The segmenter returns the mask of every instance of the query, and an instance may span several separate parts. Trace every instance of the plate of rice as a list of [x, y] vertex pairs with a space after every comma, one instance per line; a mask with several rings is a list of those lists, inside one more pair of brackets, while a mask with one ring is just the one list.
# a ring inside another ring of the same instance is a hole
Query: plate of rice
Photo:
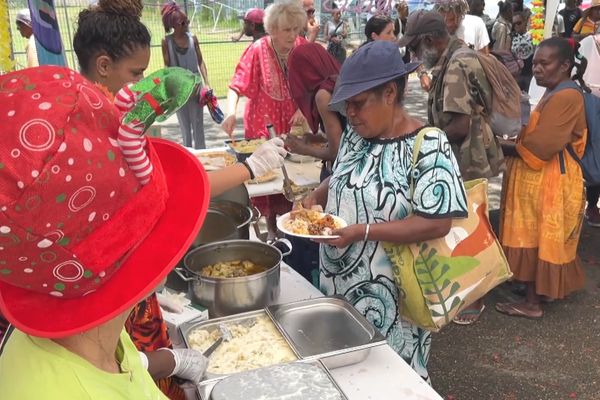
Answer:
[[334, 239], [340, 236], [330, 234], [333, 230], [346, 227], [347, 223], [340, 217], [314, 210], [299, 208], [283, 215], [278, 219], [277, 224], [278, 229], [284, 233], [293, 236], [311, 239]]

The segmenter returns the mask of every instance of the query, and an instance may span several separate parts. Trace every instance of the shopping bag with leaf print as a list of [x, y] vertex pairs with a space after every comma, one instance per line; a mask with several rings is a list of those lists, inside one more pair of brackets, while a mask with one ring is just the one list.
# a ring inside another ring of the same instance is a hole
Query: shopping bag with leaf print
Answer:
[[[438, 331], [447, 324], [465, 307], [484, 296], [489, 291], [512, 276], [506, 258], [489, 222], [488, 213], [487, 179], [478, 179], [465, 182], [467, 195], [468, 217], [464, 219], [454, 219], [449, 233], [445, 237], [406, 245], [384, 243], [383, 246], [392, 263], [395, 281], [400, 293], [398, 303], [402, 317], [422, 328], [433, 331]], [[417, 137], [413, 154], [413, 167], [415, 166], [425, 132], [422, 130]], [[411, 181], [411, 193], [415, 190]]]

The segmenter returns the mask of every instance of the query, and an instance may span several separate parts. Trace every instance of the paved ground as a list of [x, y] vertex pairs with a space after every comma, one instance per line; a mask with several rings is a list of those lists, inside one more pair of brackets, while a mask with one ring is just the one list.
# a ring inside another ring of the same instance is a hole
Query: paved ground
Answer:
[[[434, 388], [448, 400], [556, 400], [565, 399], [600, 400], [600, 288], [600, 229], [592, 229], [585, 227], [583, 233], [579, 251], [588, 278], [586, 289], [565, 300], [548, 305], [543, 319], [538, 321], [506, 317], [496, 312], [493, 307], [496, 302], [516, 298], [507, 286], [498, 288], [485, 299], [487, 307], [479, 322], [471, 326], [450, 326], [433, 336], [433, 347], [429, 364]], [[426, 119], [426, 103], [425, 96], [418, 86], [418, 82], [410, 81], [405, 105], [413, 115]], [[226, 137], [205, 113], [206, 136], [209, 147], [220, 146]], [[490, 205], [492, 210], [498, 208], [500, 184], [497, 179], [490, 183]], [[162, 135], [181, 142], [176, 128], [165, 128]], [[176, 125], [176, 118], [167, 122]], [[239, 109], [241, 114], [244, 106], [241, 102]], [[497, 217], [497, 212], [492, 211], [492, 218]]]

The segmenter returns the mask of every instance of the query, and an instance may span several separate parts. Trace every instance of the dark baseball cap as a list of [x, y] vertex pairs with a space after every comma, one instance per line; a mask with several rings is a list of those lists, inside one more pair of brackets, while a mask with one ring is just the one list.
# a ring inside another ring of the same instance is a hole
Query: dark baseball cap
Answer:
[[438, 12], [432, 11], [418, 10], [410, 14], [408, 18], [405, 34], [399, 41], [399, 47], [408, 47], [421, 35], [437, 31], [447, 30], [444, 18]]
[[343, 64], [336, 83], [330, 106], [333, 110], [344, 113], [345, 101], [352, 97], [412, 72], [422, 63], [417, 62], [405, 64], [396, 44], [388, 41], [373, 41], [362, 46], [350, 57]]

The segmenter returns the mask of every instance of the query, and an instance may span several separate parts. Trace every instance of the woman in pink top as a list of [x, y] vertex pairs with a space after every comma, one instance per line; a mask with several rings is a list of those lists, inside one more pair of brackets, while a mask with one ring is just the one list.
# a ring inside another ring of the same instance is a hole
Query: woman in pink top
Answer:
[[232, 137], [236, 122], [235, 117], [239, 96], [247, 97], [244, 119], [245, 139], [268, 137], [266, 125], [270, 120], [279, 134], [288, 133], [291, 125], [301, 122], [302, 115], [289, 92], [287, 72], [287, 56], [296, 45], [307, 42], [298, 35], [306, 23], [306, 14], [297, 2], [292, 0], [270, 5], [265, 12], [264, 22], [265, 28], [269, 35], [258, 40], [248, 47], [242, 56], [229, 86], [227, 105], [228, 116], [222, 124], [223, 129]]
[[[290, 94], [287, 69], [287, 57], [294, 47], [307, 41], [299, 36], [306, 23], [306, 13], [296, 0], [288, 0], [270, 5], [265, 11], [264, 26], [269, 35], [258, 40], [248, 47], [243, 54], [231, 81], [227, 99], [227, 107], [228, 115], [221, 127], [232, 137], [236, 124], [236, 112], [239, 96], [247, 96], [247, 101], [244, 116], [244, 130], [246, 139], [269, 138], [266, 126], [270, 121], [279, 135], [290, 132], [291, 126], [304, 124], [305, 119]], [[276, 216], [288, 212], [292, 205], [282, 195], [255, 197], [253, 203], [267, 219], [267, 225], [270, 238], [276, 237]]]

